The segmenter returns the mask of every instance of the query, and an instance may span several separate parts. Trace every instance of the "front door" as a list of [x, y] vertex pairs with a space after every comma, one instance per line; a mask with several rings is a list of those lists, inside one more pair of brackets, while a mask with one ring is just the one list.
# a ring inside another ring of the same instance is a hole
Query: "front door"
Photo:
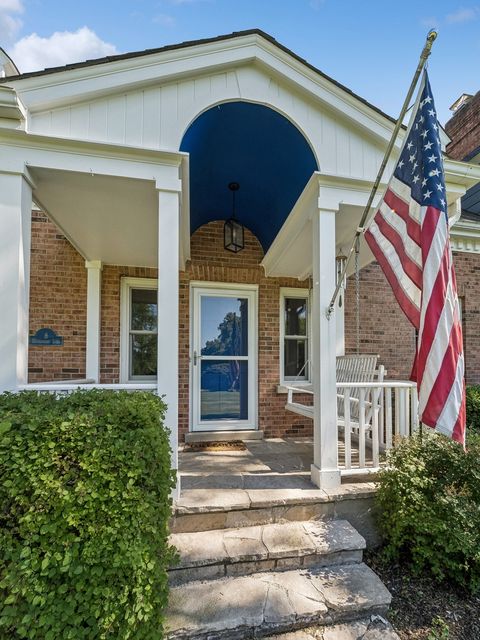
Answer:
[[192, 427], [194, 431], [237, 430], [256, 428], [256, 387], [257, 383], [256, 368], [256, 287], [231, 287], [227, 285], [207, 286], [203, 284], [192, 288], [192, 351], [191, 355], [192, 371]]

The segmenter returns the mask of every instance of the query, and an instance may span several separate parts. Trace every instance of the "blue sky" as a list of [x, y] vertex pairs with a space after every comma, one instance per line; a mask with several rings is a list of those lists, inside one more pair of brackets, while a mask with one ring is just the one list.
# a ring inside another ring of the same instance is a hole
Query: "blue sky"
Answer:
[[0, 0], [0, 45], [9, 52], [22, 71], [71, 62], [118, 52], [134, 51], [256, 27], [261, 28], [316, 66], [396, 118], [429, 27], [436, 27], [440, 31], [429, 64], [430, 77], [441, 123], [449, 117], [448, 107], [462, 92], [473, 93], [480, 89], [480, 3], [449, 0], [423, 1], [405, 0], [401, 3], [387, 0], [84, 0]]

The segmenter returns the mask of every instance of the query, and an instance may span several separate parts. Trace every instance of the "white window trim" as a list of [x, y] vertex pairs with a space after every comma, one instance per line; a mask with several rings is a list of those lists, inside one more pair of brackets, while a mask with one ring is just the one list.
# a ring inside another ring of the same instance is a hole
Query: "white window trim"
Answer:
[[[311, 356], [311, 298], [309, 289], [299, 288], [290, 288], [282, 287], [280, 290], [280, 312], [279, 316], [280, 330], [280, 384], [278, 390], [280, 393], [283, 387], [294, 382], [296, 386], [307, 385], [311, 384], [312, 359]], [[307, 331], [306, 335], [307, 343], [308, 377], [299, 379], [295, 381], [290, 379], [286, 380], [284, 373], [284, 346], [285, 336], [284, 311], [284, 302], [286, 298], [307, 299]]]
[[[137, 377], [132, 380], [129, 376], [129, 352], [130, 298], [130, 293], [131, 289], [158, 289], [158, 280], [154, 278], [146, 278], [122, 277], [120, 291], [120, 383], [137, 382], [142, 379]], [[155, 378], [149, 377], [143, 379], [147, 381]]]

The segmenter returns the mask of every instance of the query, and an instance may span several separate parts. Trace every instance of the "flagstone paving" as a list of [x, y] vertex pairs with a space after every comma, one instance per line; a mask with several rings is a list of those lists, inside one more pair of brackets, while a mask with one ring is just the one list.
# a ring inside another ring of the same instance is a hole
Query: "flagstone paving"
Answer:
[[170, 583], [175, 584], [195, 580], [232, 575], [243, 575], [260, 571], [287, 568], [300, 568], [304, 566], [329, 566], [362, 562], [362, 552], [365, 548], [365, 541], [347, 521], [341, 520], [296, 522], [201, 532], [172, 534], [169, 541], [176, 547], [180, 555], [180, 561], [176, 568], [170, 571]]
[[278, 571], [258, 573], [247, 576], [193, 582], [172, 588], [167, 613], [166, 636], [169, 640], [231, 639], [266, 635], [314, 624], [330, 624], [350, 618], [361, 617], [372, 614], [385, 614], [390, 603], [391, 596], [378, 577], [363, 563], [342, 566], [278, 572]]
[[176, 503], [171, 524], [171, 542], [179, 549], [180, 562], [170, 573], [170, 598], [166, 624], [166, 639], [171, 640], [238, 640], [257, 637], [275, 637], [287, 640], [396, 640], [388, 624], [373, 624], [370, 616], [386, 615], [391, 596], [376, 574], [362, 562], [366, 541], [372, 544], [377, 540], [372, 518], [373, 498], [376, 490], [373, 482], [346, 482], [333, 492], [320, 490], [311, 483], [312, 442], [305, 439], [272, 439], [261, 441], [248, 441], [245, 451], [186, 451], [180, 453], [181, 497]]
[[387, 621], [379, 616], [372, 616], [369, 619], [336, 625], [329, 627], [312, 627], [274, 636], [275, 640], [399, 640], [399, 636], [395, 632]]

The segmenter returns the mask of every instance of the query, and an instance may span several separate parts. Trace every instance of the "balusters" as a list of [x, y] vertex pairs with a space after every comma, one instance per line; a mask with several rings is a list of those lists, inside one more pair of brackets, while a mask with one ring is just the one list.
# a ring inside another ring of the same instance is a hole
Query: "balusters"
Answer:
[[364, 468], [366, 461], [366, 451], [365, 424], [366, 410], [365, 403], [366, 389], [361, 386], [359, 396], [359, 464], [360, 468]]
[[344, 408], [344, 420], [345, 424], [344, 429], [345, 451], [345, 469], [351, 469], [352, 464], [351, 455], [351, 436], [352, 434], [351, 429], [350, 406], [351, 392], [350, 388], [345, 388], [343, 396]]

